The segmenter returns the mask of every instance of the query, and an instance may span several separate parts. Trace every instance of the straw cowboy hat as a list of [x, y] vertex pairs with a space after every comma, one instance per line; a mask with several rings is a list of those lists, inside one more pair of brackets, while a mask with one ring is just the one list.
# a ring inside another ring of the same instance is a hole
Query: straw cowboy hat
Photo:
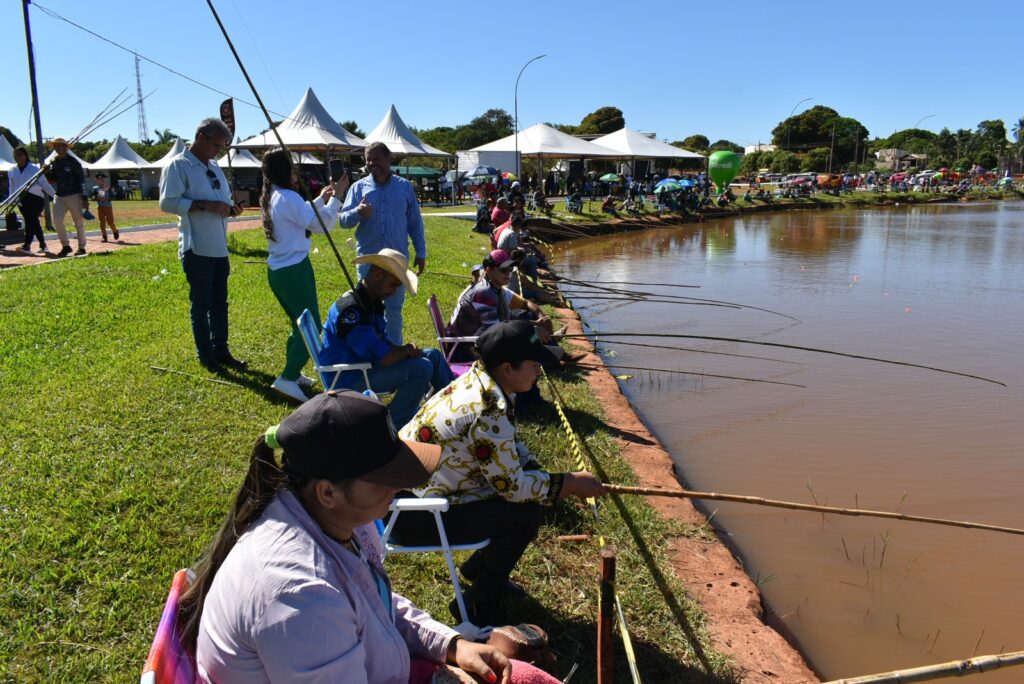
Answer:
[[357, 264], [370, 264], [386, 271], [401, 281], [411, 294], [416, 296], [418, 288], [418, 279], [415, 273], [408, 270], [408, 257], [391, 248], [385, 248], [376, 254], [371, 254], [358, 257], [353, 262]]
[[67, 141], [62, 137], [57, 137], [49, 142], [49, 147], [54, 147], [58, 145], [63, 145], [67, 147], [71, 147], [70, 146]]

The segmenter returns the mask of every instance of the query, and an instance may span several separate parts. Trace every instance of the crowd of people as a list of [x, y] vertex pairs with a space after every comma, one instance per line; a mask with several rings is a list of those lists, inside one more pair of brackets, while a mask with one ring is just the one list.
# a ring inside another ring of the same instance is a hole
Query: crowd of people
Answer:
[[[457, 302], [448, 333], [477, 338], [454, 356], [473, 363], [457, 378], [443, 352], [404, 342], [401, 310], [406, 292], [414, 296], [428, 256], [421, 215], [409, 182], [391, 173], [391, 153], [384, 144], [373, 144], [365, 152], [369, 175], [355, 182], [346, 177], [323, 188], [312, 202], [303, 201], [290, 155], [278, 149], [264, 155], [261, 214], [268, 245], [267, 280], [292, 328], [283, 348], [284, 366], [271, 388], [300, 407], [256, 440], [235, 504], [197, 569], [197, 577], [180, 603], [184, 642], [194, 650], [200, 679], [213, 682], [280, 681], [427, 682], [438, 664], [449, 663], [491, 682], [555, 682], [537, 668], [511, 660], [497, 647], [468, 641], [391, 589], [375, 525], [395, 497], [445, 496], [452, 503], [443, 518], [450, 543], [492, 541], [461, 564], [469, 620], [479, 625], [500, 623], [507, 600], [526, 592], [509, 577], [540, 529], [542, 508], [563, 498], [603, 496], [602, 482], [587, 472], [552, 472], [517, 437], [517, 407], [530, 397], [540, 402], [536, 385], [544, 365], [557, 366], [563, 354], [551, 321], [533, 300], [551, 295], [538, 280], [548, 269], [543, 252], [529, 241], [521, 191], [495, 201], [490, 214], [492, 249]], [[241, 210], [228, 197], [226, 180], [213, 159], [230, 140], [220, 120], [201, 121], [192, 145], [170, 163], [160, 182], [160, 207], [179, 216], [179, 256], [189, 287], [191, 323], [198, 362], [214, 372], [248, 367], [232, 355], [228, 342], [228, 267], [225, 219]], [[355, 229], [357, 284], [337, 299], [321, 319], [314, 271], [309, 258], [312, 234], [338, 226]], [[331, 390], [307, 396], [316, 381], [301, 374], [309, 359], [295, 320], [307, 309], [320, 327], [323, 364], [368, 363], [367, 374], [349, 370], [327, 379]], [[399, 543], [416, 545], [438, 543], [433, 514], [406, 511], [392, 533]], [[508, 287], [513, 275], [519, 278], [518, 293]], [[377, 393], [395, 392], [386, 406]]]

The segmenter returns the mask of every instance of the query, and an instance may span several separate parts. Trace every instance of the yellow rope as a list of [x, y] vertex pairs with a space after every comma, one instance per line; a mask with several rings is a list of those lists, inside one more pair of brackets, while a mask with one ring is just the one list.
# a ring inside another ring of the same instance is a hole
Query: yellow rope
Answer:
[[[572, 427], [564, 411], [560, 393], [552, 380], [542, 371], [545, 379], [552, 392], [554, 405], [564, 431], [568, 438], [571, 450], [575, 457], [578, 470], [588, 471], [587, 462], [585, 455], [584, 445]], [[641, 684], [641, 679], [636, 661], [635, 653], [619, 598], [613, 585], [613, 590], [616, 612], [616, 618], [632, 678], [634, 684]], [[605, 546], [605, 540], [595, 498], [589, 496], [586, 500], [591, 509], [597, 531], [598, 546]]]

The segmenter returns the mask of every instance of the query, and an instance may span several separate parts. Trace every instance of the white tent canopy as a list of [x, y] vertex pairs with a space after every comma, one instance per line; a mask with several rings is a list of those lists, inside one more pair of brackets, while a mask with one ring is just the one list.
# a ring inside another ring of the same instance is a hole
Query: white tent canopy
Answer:
[[[69, 148], [66, 153], [79, 162], [83, 169], [84, 170], [89, 170], [92, 166], [73, 153]], [[56, 151], [53, 151], [45, 158], [44, 163], [50, 163], [55, 159], [57, 155]]]
[[[276, 127], [285, 144], [290, 148], [296, 150], [332, 150], [342, 152], [356, 151], [366, 147], [366, 142], [340, 126], [334, 118], [330, 116], [310, 87], [305, 95], [290, 115]], [[265, 149], [279, 146], [277, 138], [272, 131], [267, 131], [239, 143], [233, 147], [255, 149]]]
[[376, 127], [365, 137], [368, 143], [380, 142], [385, 144], [394, 156], [450, 157], [451, 155], [439, 149], [422, 142], [408, 127], [400, 117], [393, 103], [384, 117]]
[[99, 159], [90, 165], [90, 170], [137, 170], [150, 166], [148, 162], [131, 148], [123, 137], [118, 135], [109, 150]]
[[654, 158], [704, 158], [702, 155], [658, 141], [628, 128], [624, 128], [618, 131], [596, 138], [593, 142], [605, 148], [612, 150], [625, 158], [649, 159]]
[[249, 150], [243, 149], [233, 149], [216, 161], [222, 169], [227, 169], [230, 156], [230, 164], [232, 169], [260, 169], [262, 164]]
[[185, 143], [179, 136], [171, 148], [163, 157], [156, 161], [148, 164], [145, 168], [150, 169], [163, 169], [169, 164], [172, 159], [182, 153], [187, 148]]
[[[518, 133], [518, 150], [521, 156], [551, 158], [572, 159], [621, 156], [620, 154], [602, 146], [575, 137], [543, 124], [537, 124]], [[497, 151], [514, 152], [516, 148], [516, 136], [514, 134], [476, 148], [470, 151], [478, 152]]]
[[17, 165], [16, 164], [13, 153], [13, 148], [5, 136], [0, 135], [0, 172], [7, 171]]

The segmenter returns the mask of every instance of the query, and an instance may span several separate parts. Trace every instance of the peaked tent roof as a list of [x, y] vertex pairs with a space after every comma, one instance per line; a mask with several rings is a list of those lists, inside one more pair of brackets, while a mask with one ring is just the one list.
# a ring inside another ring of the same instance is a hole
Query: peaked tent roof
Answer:
[[13, 148], [5, 136], [0, 135], [0, 172], [8, 170], [16, 165], [13, 153]]
[[108, 151], [99, 159], [90, 165], [90, 169], [103, 170], [136, 170], [150, 166], [149, 162], [133, 150], [122, 136], [118, 135]]
[[[88, 163], [83, 160], [69, 149], [68, 148], [67, 154], [78, 161], [84, 170], [88, 170], [93, 168], [93, 164]], [[44, 163], [50, 163], [57, 155], [56, 151], [53, 151], [45, 158]]]
[[394, 156], [409, 156], [450, 157], [451, 155], [439, 149], [422, 142], [408, 127], [400, 117], [393, 103], [384, 117], [376, 127], [366, 137], [367, 142], [381, 142], [387, 145]]
[[[599, 157], [622, 156], [609, 149], [562, 132], [544, 124], [537, 124], [518, 133], [518, 149], [521, 156], [528, 157], [560, 158], [575, 159], [586, 157]], [[514, 134], [493, 142], [469, 150], [476, 152], [486, 151], [495, 151], [514, 152], [516, 148], [516, 136]]]
[[[275, 127], [286, 145], [293, 150], [319, 150], [354, 151], [366, 147], [366, 141], [343, 128], [328, 113], [310, 87], [289, 116]], [[234, 147], [256, 149], [270, 148], [279, 146], [277, 138], [272, 131], [267, 131], [234, 145]]]
[[217, 160], [217, 164], [223, 169], [227, 169], [229, 156], [232, 169], [259, 169], [262, 165], [260, 161], [247, 149], [231, 149], [229, 152]]
[[624, 157], [635, 158], [704, 158], [702, 155], [658, 141], [628, 128], [623, 128], [618, 131], [596, 138], [594, 143], [618, 152]]
[[166, 154], [158, 160], [149, 164], [144, 168], [153, 169], [163, 169], [169, 164], [172, 159], [183, 152], [187, 148], [185, 143], [180, 137], [176, 139], [174, 144]]

